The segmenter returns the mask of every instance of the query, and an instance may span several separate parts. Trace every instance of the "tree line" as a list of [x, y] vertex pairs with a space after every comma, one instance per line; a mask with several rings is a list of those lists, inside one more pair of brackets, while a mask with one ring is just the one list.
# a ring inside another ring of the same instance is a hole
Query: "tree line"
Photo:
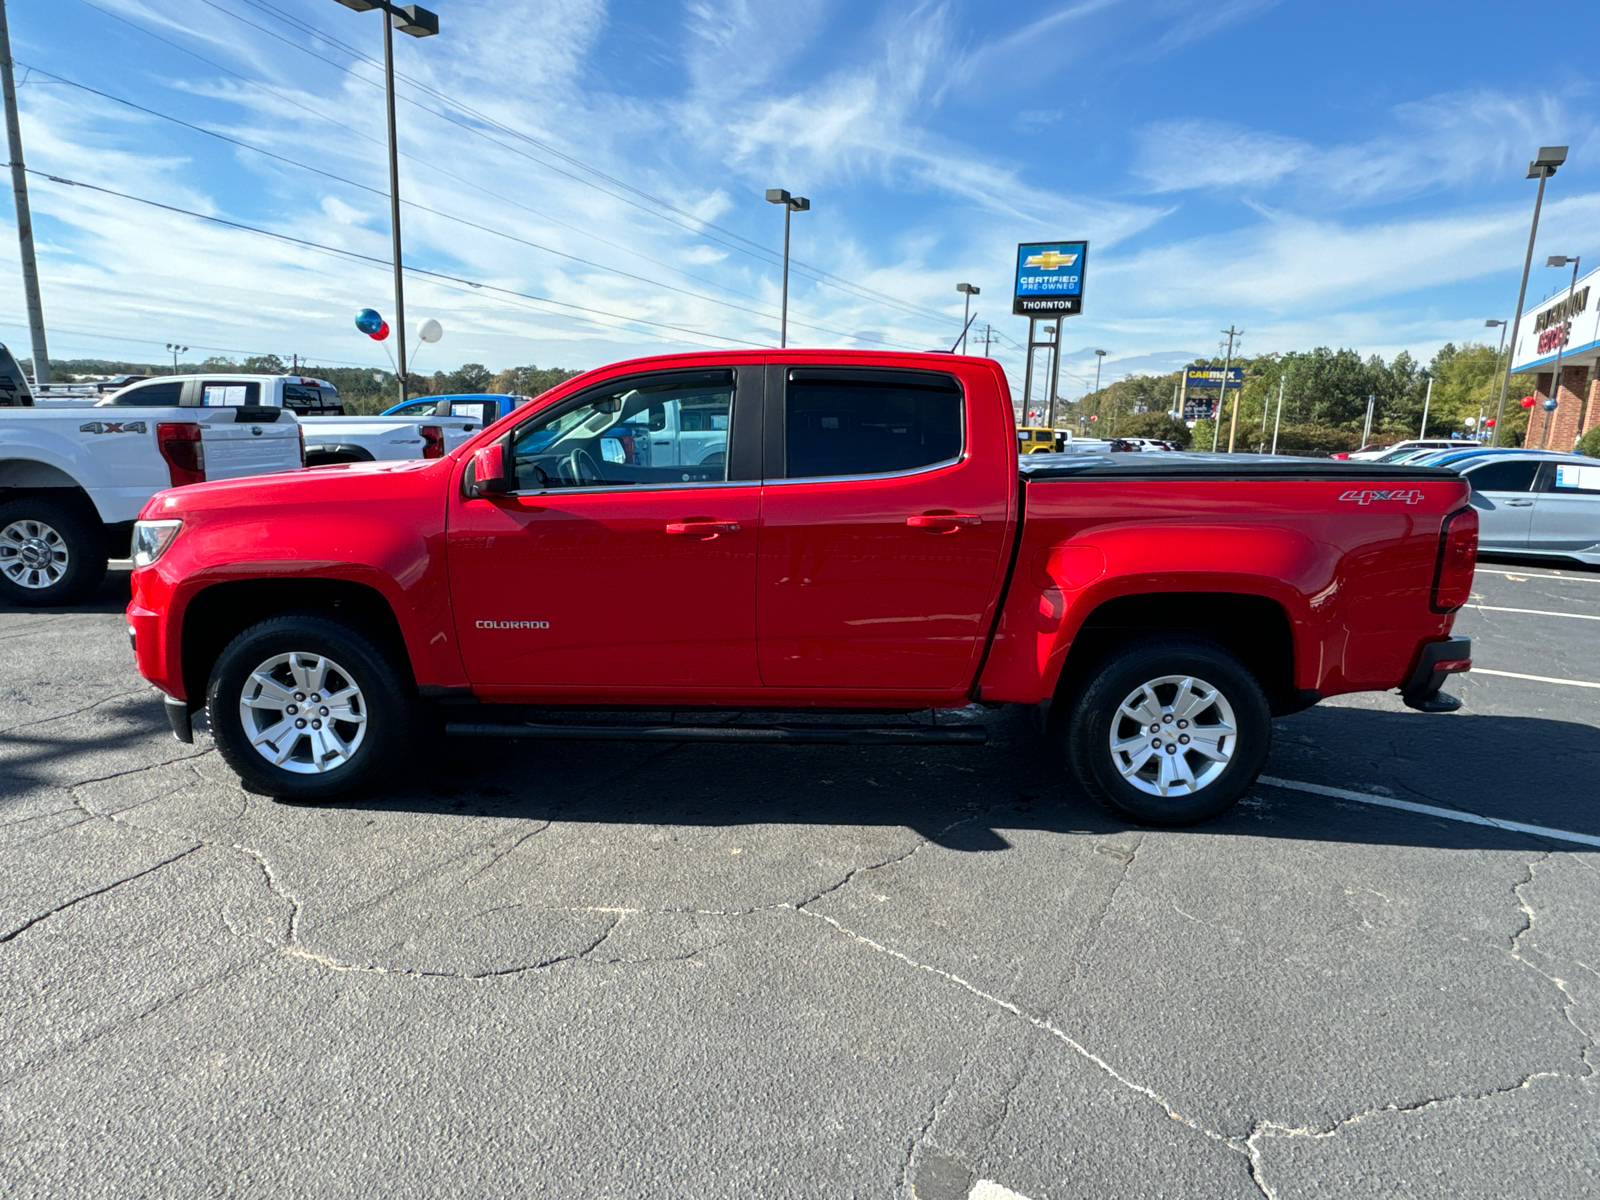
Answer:
[[[1481, 420], [1495, 415], [1502, 374], [1495, 347], [1475, 343], [1445, 344], [1425, 366], [1403, 351], [1387, 362], [1379, 354], [1363, 358], [1356, 350], [1326, 348], [1233, 359], [1232, 366], [1243, 368], [1243, 389], [1228, 392], [1218, 431], [1209, 418], [1196, 421], [1192, 429], [1170, 416], [1183, 372], [1121, 379], [1058, 409], [1057, 424], [1099, 435], [1158, 437], [1209, 451], [1215, 431], [1219, 448], [1227, 448], [1234, 397], [1238, 397], [1236, 449], [1248, 451], [1271, 445], [1281, 382], [1284, 401], [1277, 445], [1280, 453], [1322, 454], [1359, 448], [1370, 396], [1375, 399], [1371, 441], [1385, 442], [1418, 437], [1427, 401], [1427, 437], [1476, 436]], [[1502, 445], [1521, 445], [1529, 413], [1517, 402], [1534, 388], [1533, 374], [1512, 375], [1500, 439]], [[1223, 358], [1197, 359], [1188, 366], [1221, 368]], [[1218, 394], [1191, 390], [1190, 399]]]

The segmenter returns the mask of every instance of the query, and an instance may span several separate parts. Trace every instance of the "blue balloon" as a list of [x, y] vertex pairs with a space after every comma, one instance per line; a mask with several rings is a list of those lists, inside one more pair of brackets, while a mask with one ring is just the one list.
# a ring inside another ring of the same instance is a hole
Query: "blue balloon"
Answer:
[[1558, 400], [1554, 397], [1548, 397], [1543, 402], [1543, 408], [1547, 411], [1554, 411], [1558, 406]]
[[356, 328], [361, 332], [370, 336], [376, 332], [385, 323], [379, 312], [371, 308], [363, 308], [355, 317]]

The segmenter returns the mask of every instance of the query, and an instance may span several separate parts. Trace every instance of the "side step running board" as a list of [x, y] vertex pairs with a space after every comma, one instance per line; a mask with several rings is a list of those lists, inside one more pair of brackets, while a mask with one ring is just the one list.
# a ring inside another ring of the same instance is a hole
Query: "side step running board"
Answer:
[[665, 742], [734, 742], [863, 745], [982, 745], [988, 740], [986, 727], [827, 724], [759, 725], [656, 724], [650, 725], [565, 724], [452, 722], [445, 725], [446, 734], [457, 736], [526, 739]]

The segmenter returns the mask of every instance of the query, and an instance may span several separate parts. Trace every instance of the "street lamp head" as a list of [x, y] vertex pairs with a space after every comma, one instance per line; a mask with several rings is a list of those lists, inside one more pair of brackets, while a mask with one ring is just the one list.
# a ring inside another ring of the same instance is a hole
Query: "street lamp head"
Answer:
[[1580, 259], [1576, 256], [1571, 257], [1559, 255], [1552, 255], [1547, 258], [1547, 267], [1563, 267], [1569, 264], [1577, 264]]
[[402, 32], [418, 38], [437, 35], [439, 31], [439, 20], [436, 14], [418, 5], [406, 5], [390, 9], [395, 27]]
[[1107, 351], [1103, 349], [1096, 349], [1094, 352], [1096, 355], [1103, 358], [1107, 353]]
[[810, 202], [808, 198], [802, 197], [793, 197], [789, 202], [789, 208], [793, 211], [798, 212], [810, 210]]
[[783, 189], [772, 188], [766, 190], [765, 197], [768, 202], [776, 204], [789, 204], [792, 198], [789, 192]]
[[1553, 173], [1555, 169], [1565, 163], [1569, 148], [1565, 146], [1547, 146], [1539, 149], [1534, 165], [1548, 168]]
[[969, 295], [976, 295], [980, 294], [980, 288], [968, 283], [957, 283], [956, 288], [958, 293]]
[[1506, 325], [1507, 321], [1489, 319], [1491, 320], [1485, 320], [1484, 325], [1487, 327], [1498, 327]]
[[378, 0], [338, 0], [336, 1], [351, 9], [360, 12], [369, 11], [380, 6]]

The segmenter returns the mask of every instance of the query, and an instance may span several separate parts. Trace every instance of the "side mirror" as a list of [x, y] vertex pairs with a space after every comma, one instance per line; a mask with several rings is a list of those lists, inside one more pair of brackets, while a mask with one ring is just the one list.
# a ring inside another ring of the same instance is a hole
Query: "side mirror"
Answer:
[[504, 440], [498, 440], [475, 451], [471, 461], [471, 495], [480, 496], [505, 493], [511, 489], [512, 481], [505, 466], [506, 448]]

